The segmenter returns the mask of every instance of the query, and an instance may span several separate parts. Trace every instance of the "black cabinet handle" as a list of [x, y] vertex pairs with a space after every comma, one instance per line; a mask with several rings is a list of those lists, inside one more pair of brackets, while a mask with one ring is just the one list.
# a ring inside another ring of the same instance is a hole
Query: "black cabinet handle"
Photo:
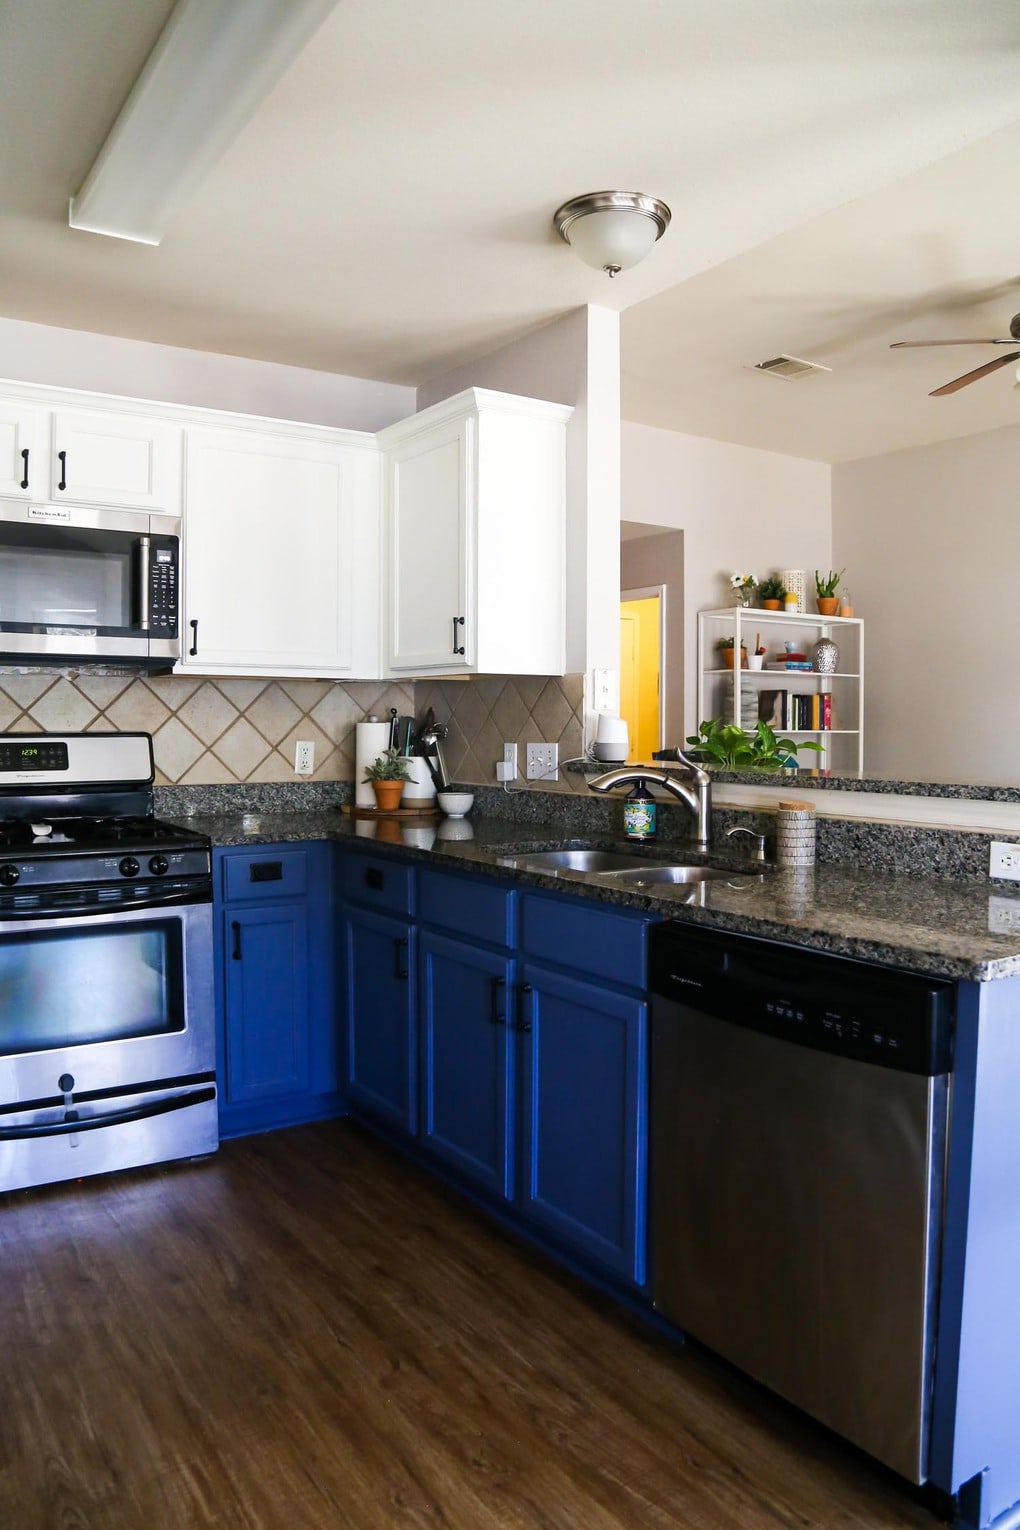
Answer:
[[466, 648], [462, 645], [458, 646], [458, 627], [463, 627], [466, 619], [462, 616], [455, 616], [452, 618], [453, 628], [453, 654], [463, 656]]
[[65, 491], [67, 486], [66, 477], [66, 464], [67, 452], [62, 450], [56, 454], [61, 465], [61, 478], [57, 485], [57, 489], [61, 491]]
[[241, 922], [234, 920], [231, 925], [233, 936], [232, 960], [238, 961], [242, 959], [241, 936]]
[[[532, 1021], [522, 1015], [517, 1024], [516, 1028], [518, 1031], [526, 1033], [532, 1031]], [[533, 991], [532, 984], [525, 983], [520, 986], [520, 994], [522, 999], [530, 995]]]
[[394, 941], [394, 977], [398, 980], [407, 980], [409, 973], [406, 959], [408, 947], [408, 938], [404, 937]]
[[490, 980], [490, 1023], [494, 1025], [501, 1025], [506, 1023], [506, 1015], [500, 1011], [500, 992], [506, 987], [506, 979], [494, 975]]
[[198, 635], [198, 619], [193, 619], [188, 623], [192, 629], [192, 645], [188, 652], [192, 656], [197, 656], [198, 650], [197, 633]]
[[29, 488], [29, 449], [22, 449], [21, 454], [23, 461], [23, 476], [20, 485], [23, 490]]

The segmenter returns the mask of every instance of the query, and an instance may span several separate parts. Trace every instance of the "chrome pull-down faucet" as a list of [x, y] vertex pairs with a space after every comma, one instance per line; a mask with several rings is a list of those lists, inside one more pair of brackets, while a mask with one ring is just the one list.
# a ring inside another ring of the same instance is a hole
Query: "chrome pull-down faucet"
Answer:
[[657, 785], [686, 804], [695, 816], [696, 822], [695, 844], [698, 851], [707, 851], [710, 847], [711, 782], [708, 772], [686, 757], [677, 747], [667, 757], [673, 759], [689, 772], [692, 784], [680, 781], [662, 771], [643, 767], [623, 767], [605, 773], [587, 782], [588, 789], [601, 793], [608, 792], [618, 786], [635, 785], [642, 782]]

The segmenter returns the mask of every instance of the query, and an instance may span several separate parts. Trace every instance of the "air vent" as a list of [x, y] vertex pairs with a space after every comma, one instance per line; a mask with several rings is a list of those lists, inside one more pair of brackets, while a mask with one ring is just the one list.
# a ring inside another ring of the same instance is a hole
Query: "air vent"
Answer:
[[786, 354], [782, 354], [755, 364], [753, 369], [786, 380], [792, 380], [815, 372], [830, 372], [832, 368]]

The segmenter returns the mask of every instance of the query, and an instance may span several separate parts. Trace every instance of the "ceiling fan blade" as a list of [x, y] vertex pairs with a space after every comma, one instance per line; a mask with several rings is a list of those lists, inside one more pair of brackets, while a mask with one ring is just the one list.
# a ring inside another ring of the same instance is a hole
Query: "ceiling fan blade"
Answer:
[[889, 348], [917, 348], [950, 345], [1014, 345], [1018, 342], [1016, 337], [1000, 339], [979, 338], [973, 339], [945, 339], [941, 340], [892, 342]]
[[1020, 351], [1016, 351], [999, 357], [959, 377], [947, 384], [931, 392], [929, 397], [939, 397], [953, 393], [963, 387], [1020, 358]]

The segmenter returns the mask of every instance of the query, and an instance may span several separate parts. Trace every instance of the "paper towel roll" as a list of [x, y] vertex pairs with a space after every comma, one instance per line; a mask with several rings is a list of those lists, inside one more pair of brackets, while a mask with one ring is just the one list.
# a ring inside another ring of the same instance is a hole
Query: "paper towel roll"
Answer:
[[356, 806], [375, 807], [375, 797], [371, 784], [363, 780], [366, 769], [389, 745], [391, 723], [370, 719], [356, 724], [355, 771], [356, 792], [355, 800]]

